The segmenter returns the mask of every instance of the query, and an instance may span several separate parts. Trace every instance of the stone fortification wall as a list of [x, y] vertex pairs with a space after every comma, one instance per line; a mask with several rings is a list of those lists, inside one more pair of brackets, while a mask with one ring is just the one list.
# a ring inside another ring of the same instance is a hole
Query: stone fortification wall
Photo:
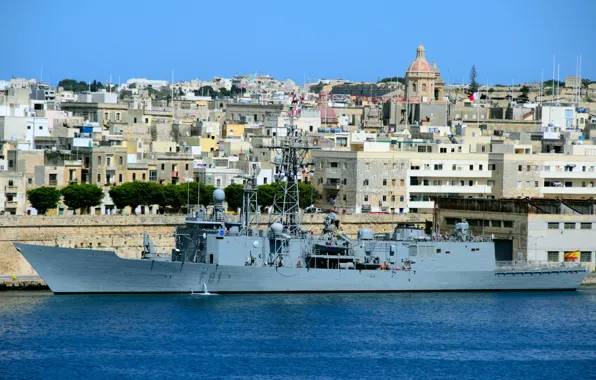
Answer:
[[[155, 245], [157, 251], [161, 253], [169, 253], [175, 244], [174, 236], [176, 227], [184, 224], [184, 216], [180, 215], [77, 215], [73, 216], [0, 216], [0, 275], [32, 275], [37, 274], [11, 243], [15, 241], [26, 243], [53, 246], [101, 249], [112, 250], [126, 258], [140, 258], [144, 231], [148, 232]], [[410, 222], [415, 223], [423, 220], [428, 216], [406, 215], [393, 215], [360, 214], [356, 215], [340, 215], [342, 230], [349, 235], [355, 235], [360, 227], [371, 227], [375, 233], [390, 232], [396, 222]], [[325, 214], [309, 214], [302, 217], [303, 228], [319, 233]], [[265, 228], [268, 217], [264, 214], [262, 227]]]
[[149, 232], [159, 252], [169, 252], [173, 244], [173, 236], [176, 226], [182, 224], [185, 217], [181, 216], [145, 215], [129, 216], [103, 215], [99, 216], [85, 215], [74, 216], [0, 216], [0, 274], [16, 274], [23, 275], [36, 274], [31, 267], [12, 245], [13, 241], [42, 245], [115, 250], [121, 257], [139, 257], [142, 250], [143, 232]]

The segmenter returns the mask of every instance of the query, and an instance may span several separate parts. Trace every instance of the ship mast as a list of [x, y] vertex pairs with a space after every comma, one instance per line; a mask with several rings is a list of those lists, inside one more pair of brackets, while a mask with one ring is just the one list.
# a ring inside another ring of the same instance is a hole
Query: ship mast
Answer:
[[269, 148], [276, 152], [275, 161], [275, 178], [281, 189], [276, 192], [273, 203], [274, 211], [270, 218], [270, 224], [275, 223], [281, 223], [284, 228], [284, 232], [293, 236], [298, 235], [301, 231], [299, 193], [299, 177], [302, 169], [307, 165], [304, 161], [309, 151], [318, 147], [309, 146], [307, 134], [297, 129], [295, 122], [299, 117], [302, 109], [302, 103], [303, 97], [299, 98], [293, 92], [289, 113], [289, 124], [285, 125], [286, 136], [279, 139], [277, 144]]
[[248, 235], [252, 235], [254, 231], [253, 228], [258, 229], [259, 225], [258, 218], [258, 211], [259, 209], [257, 197], [257, 177], [260, 171], [260, 167], [258, 162], [249, 161], [248, 166], [249, 173], [245, 176], [239, 176], [246, 180], [243, 191], [243, 201], [241, 217], [243, 232]]

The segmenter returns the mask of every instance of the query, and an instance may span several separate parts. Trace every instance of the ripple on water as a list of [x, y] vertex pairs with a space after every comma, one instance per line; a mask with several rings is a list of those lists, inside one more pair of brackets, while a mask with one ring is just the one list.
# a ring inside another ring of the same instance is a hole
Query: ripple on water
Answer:
[[199, 297], [187, 295], [128, 295], [54, 296], [48, 292], [5, 292], [0, 297], [0, 378], [131, 378], [146, 377], [179, 378], [183, 376], [206, 378], [381, 378], [385, 377], [416, 378], [582, 378], [589, 377], [596, 354], [596, 344], [593, 339], [596, 326], [596, 290], [564, 293], [470, 293], [225, 295], [214, 297]]

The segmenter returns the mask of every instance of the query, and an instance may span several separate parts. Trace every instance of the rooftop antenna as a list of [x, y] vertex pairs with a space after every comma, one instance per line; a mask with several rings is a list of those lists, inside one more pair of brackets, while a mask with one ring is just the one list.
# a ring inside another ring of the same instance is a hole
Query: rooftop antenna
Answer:
[[582, 81], [582, 56], [580, 53], [579, 62], [579, 89], [580, 87], [579, 94], [578, 93], [579, 97], [578, 106], [580, 101], [581, 102]]
[[552, 74], [551, 91], [552, 96], [551, 105], [549, 108], [549, 125], [552, 125], [552, 107], [554, 104], [555, 83], [555, 54], [553, 54], [553, 70]]
[[541, 72], [541, 78], [539, 94], [539, 103], [542, 104], [543, 91], [544, 73], [544, 69], [542, 69]]
[[552, 96], [552, 102], [554, 105], [555, 93], [555, 65], [556, 67], [555, 58], [555, 54], [553, 54], [553, 65], [552, 82], [552, 86], [551, 90]]
[[560, 83], [560, 64], [559, 62], [557, 69], [557, 105], [559, 105], [559, 101]]
[[[572, 102], [577, 104], [577, 93], [578, 87], [577, 83], [574, 83], [573, 90], [573, 97]], [[575, 76], [577, 81], [578, 76], [578, 72], [579, 58], [580, 57], [576, 56], [576, 71]]]

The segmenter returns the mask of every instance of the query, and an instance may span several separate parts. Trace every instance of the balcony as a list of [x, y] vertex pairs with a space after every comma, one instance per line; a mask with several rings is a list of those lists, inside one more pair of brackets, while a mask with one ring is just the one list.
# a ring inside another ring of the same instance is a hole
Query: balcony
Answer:
[[408, 208], [413, 209], [411, 208], [420, 209], [433, 209], [434, 207], [434, 201], [408, 201], [407, 204]]
[[410, 185], [407, 190], [411, 193], [440, 194], [460, 193], [463, 194], [489, 194], [492, 190], [492, 186], [485, 185], [463, 186], [452, 186], [450, 185], [432, 186]]
[[15, 208], [19, 206], [19, 202], [14, 200], [8, 201], [8, 199], [5, 203], [5, 208]]
[[179, 171], [171, 171], [170, 177], [173, 178], [178, 178], [179, 176]]
[[425, 170], [411, 169], [407, 171], [407, 175], [410, 177], [442, 178], [492, 178], [492, 171], [486, 170], [477, 171], [463, 170]]
[[341, 186], [340, 183], [330, 183], [328, 182], [323, 184], [323, 188], [329, 190], [339, 190]]
[[551, 194], [572, 195], [587, 195], [592, 196], [596, 195], [596, 187], [542, 187], [542, 194]]
[[540, 171], [540, 177], [546, 179], [589, 179], [596, 180], [596, 172], [570, 171]]
[[58, 185], [58, 181], [56, 180], [48, 180], [48, 186], [56, 186]]
[[17, 193], [19, 188], [17, 187], [19, 186], [12, 186], [8, 185], [6, 186], [5, 187], [5, 192], [8, 193]]

